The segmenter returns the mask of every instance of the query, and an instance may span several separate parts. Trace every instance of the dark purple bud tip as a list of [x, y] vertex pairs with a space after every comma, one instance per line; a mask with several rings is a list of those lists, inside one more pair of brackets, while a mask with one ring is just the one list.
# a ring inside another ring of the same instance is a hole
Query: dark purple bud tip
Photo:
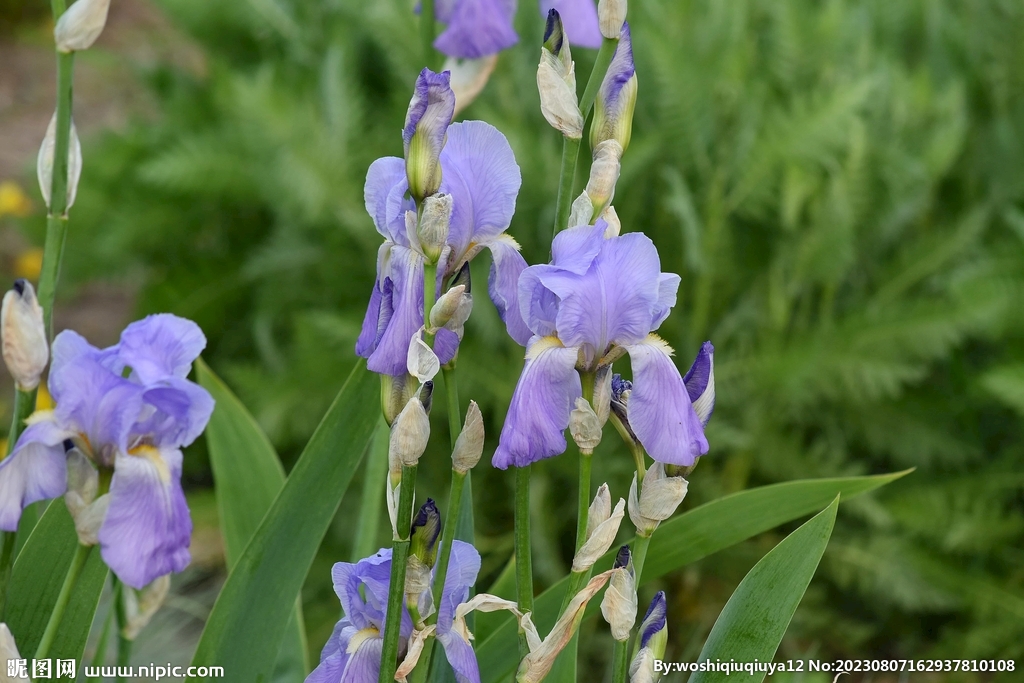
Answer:
[[469, 263], [470, 262], [466, 261], [452, 280], [451, 287], [455, 287], [461, 285], [465, 286], [465, 293], [471, 293], [471, 275]]
[[65, 439], [62, 444], [62, 445], [66, 454], [76, 447], [74, 443], [71, 439]]
[[14, 281], [13, 286], [14, 291], [20, 296], [24, 294], [25, 288], [27, 283], [25, 279], [19, 278]]
[[429, 414], [432, 404], [432, 395], [434, 384], [432, 380], [431, 380], [424, 383], [419, 395], [419, 399], [423, 406], [425, 411]]
[[666, 628], [667, 624], [667, 603], [664, 591], [659, 591], [654, 597], [648, 609], [640, 628], [640, 647], [646, 647], [651, 639], [659, 632]]
[[630, 380], [623, 379], [620, 374], [614, 374], [612, 378], [612, 400], [621, 402], [623, 393], [632, 389], [632, 384]]
[[620, 548], [616, 556], [613, 566], [614, 569], [625, 567], [628, 567], [631, 563], [631, 553], [629, 545], [622, 545]]
[[564, 40], [564, 33], [560, 16], [557, 10], [551, 9], [547, 15], [545, 31], [543, 41], [543, 46], [556, 56], [560, 53], [563, 46]]
[[421, 506], [411, 526], [411, 546], [410, 551], [427, 565], [432, 567], [436, 559], [437, 542], [441, 531], [441, 520], [439, 511], [433, 499], [428, 498], [426, 502]]

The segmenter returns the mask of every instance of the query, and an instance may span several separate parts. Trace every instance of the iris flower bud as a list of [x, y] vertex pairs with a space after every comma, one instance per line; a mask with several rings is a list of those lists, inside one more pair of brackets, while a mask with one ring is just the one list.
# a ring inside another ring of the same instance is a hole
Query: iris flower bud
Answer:
[[569, 429], [573, 439], [584, 455], [591, 455], [600, 442], [602, 435], [602, 428], [599, 418], [586, 399], [581, 397], [576, 400], [575, 409], [570, 413]]
[[466, 290], [465, 285], [458, 285], [450, 289], [441, 296], [430, 311], [430, 326], [433, 331], [444, 328], [457, 332], [462, 329], [472, 311], [472, 296]]
[[582, 572], [590, 569], [597, 560], [601, 556], [608, 550], [614, 540], [625, 512], [625, 501], [620, 498], [613, 511], [611, 504], [611, 499], [607, 484], [602, 484], [599, 489], [589, 509], [587, 526], [585, 534], [586, 540], [574, 557], [572, 565], [572, 572]]
[[621, 642], [628, 641], [637, 614], [637, 600], [634, 571], [629, 545], [623, 545], [617, 555], [610, 580], [601, 604], [602, 614], [611, 627], [611, 632], [614, 639]]
[[440, 162], [440, 155], [446, 141], [447, 131], [454, 115], [455, 96], [450, 87], [450, 74], [446, 72], [438, 74], [424, 68], [417, 79], [414, 94], [408, 110], [403, 133], [407, 177], [410, 191], [417, 203], [436, 192], [440, 186], [442, 173]]
[[591, 128], [591, 147], [595, 152], [600, 144], [607, 140], [614, 140], [618, 142], [623, 151], [627, 149], [630, 141], [632, 121], [637, 94], [637, 79], [632, 51], [629, 24], [624, 22], [617, 48], [598, 93], [595, 103], [594, 116]]
[[392, 426], [397, 416], [419, 389], [419, 384], [416, 378], [409, 375], [393, 376], [381, 374], [381, 395], [382, 411], [388, 425]]
[[665, 595], [663, 591], [657, 593], [651, 603], [640, 627], [634, 655], [629, 671], [631, 683], [656, 683], [661, 677], [661, 672], [655, 668], [655, 662], [663, 659], [667, 643], [667, 608]]
[[593, 203], [585, 189], [574, 201], [571, 207], [568, 226], [573, 227], [584, 225], [589, 225], [594, 213], [594, 208]]
[[551, 126], [557, 129], [566, 137], [573, 139], [581, 139], [584, 125], [584, 118], [579, 108], [576, 90], [574, 67], [568, 40], [563, 30], [561, 19], [557, 11], [552, 8], [548, 15], [545, 33], [537, 75], [537, 81], [541, 104], [542, 113]]
[[389, 446], [389, 459], [393, 466], [396, 461], [407, 467], [412, 467], [416, 466], [427, 445], [430, 429], [429, 420], [424, 405], [418, 396], [409, 400], [392, 425]]
[[476, 402], [471, 400], [467, 412], [463, 428], [456, 442], [452, 455], [453, 469], [457, 472], [464, 474], [474, 467], [481, 459], [484, 442], [484, 427], [480, 410]]
[[128, 640], [135, 640], [140, 632], [149, 622], [163, 604], [169, 592], [170, 584], [170, 575], [164, 575], [156, 579], [141, 590], [136, 590], [123, 585], [125, 600], [125, 612], [126, 622], [121, 630], [121, 635]]
[[417, 231], [417, 236], [423, 253], [432, 264], [437, 262], [446, 243], [448, 237], [452, 212], [452, 197], [448, 194], [436, 194], [425, 197]]
[[441, 531], [441, 518], [435, 502], [430, 498], [421, 506], [412, 524], [410, 553], [424, 563], [427, 567], [431, 568], [435, 565], [437, 550], [437, 544]]
[[[37, 176], [41, 193], [48, 208], [51, 206], [51, 196], [56, 138], [56, 111], [49, 124], [37, 157]], [[67, 186], [65, 211], [73, 205], [75, 200], [82, 169], [82, 155], [81, 146], [74, 123], [71, 123], [68, 153]]]
[[4, 295], [0, 311], [0, 340], [2, 340], [2, 354], [7, 367], [19, 390], [30, 391], [37, 387], [49, 358], [49, 353], [43, 317], [43, 311], [38, 302], [32, 285], [24, 279], [18, 279], [11, 290]]
[[586, 190], [593, 206], [593, 214], [599, 215], [612, 199], [621, 168], [620, 161], [623, 149], [615, 139], [609, 139], [597, 145]]
[[105, 519], [109, 501], [109, 495], [104, 495], [97, 498], [99, 482], [98, 471], [91, 461], [69, 440], [66, 444], [66, 456], [67, 490], [65, 494], [65, 503], [74, 522], [80, 544], [88, 546], [97, 545], [99, 529]]
[[611, 39], [619, 38], [627, 13], [627, 0], [599, 0], [598, 5], [598, 15], [601, 32], [604, 38]]
[[675, 512], [687, 493], [688, 483], [683, 477], [667, 476], [664, 463], [656, 462], [647, 471], [639, 494], [636, 474], [631, 486], [629, 497], [629, 515], [639, 534], [649, 537], [662, 521], [669, 518]]
[[54, 35], [58, 52], [66, 53], [89, 49], [103, 31], [107, 18], [110, 0], [77, 0], [61, 16], [54, 29]]

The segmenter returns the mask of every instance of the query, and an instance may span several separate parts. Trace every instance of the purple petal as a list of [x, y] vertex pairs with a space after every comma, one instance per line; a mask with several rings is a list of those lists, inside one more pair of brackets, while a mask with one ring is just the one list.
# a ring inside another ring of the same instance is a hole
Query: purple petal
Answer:
[[[354, 564], [344, 562], [336, 563], [332, 570], [334, 588], [341, 601], [345, 616], [357, 630], [372, 627], [382, 631], [385, 622], [391, 571], [391, 549], [382, 548], [377, 553]], [[403, 603], [403, 611], [400, 633], [403, 638], [408, 638], [411, 634], [413, 625], [411, 619]]]
[[600, 48], [603, 40], [599, 24], [596, 6], [593, 0], [541, 0], [540, 5], [542, 16], [546, 16], [551, 9], [557, 10], [561, 17], [564, 29], [571, 47], [579, 46], [594, 49]]
[[446, 575], [440, 603], [438, 607], [437, 630], [439, 634], [451, 631], [455, 610], [458, 605], [468, 600], [471, 587], [475, 584], [481, 563], [479, 552], [470, 544], [459, 540], [453, 540], [448, 571]]
[[420, 255], [407, 248], [397, 246], [392, 249], [392, 256], [389, 263], [390, 272], [389, 277], [394, 286], [391, 301], [392, 314], [375, 349], [369, 356], [367, 366], [373, 372], [392, 375], [405, 375], [408, 351], [411, 338], [423, 323], [424, 296], [423, 291], [424, 261]]
[[651, 602], [640, 627], [640, 647], [646, 647], [650, 639], [659, 631], [663, 630], [667, 625], [667, 603], [664, 591], [659, 591], [654, 597]]
[[450, 631], [443, 633], [438, 632], [437, 638], [443, 647], [447, 660], [454, 670], [458, 683], [480, 683], [479, 668], [475, 653], [471, 645], [456, 632]]
[[73, 434], [59, 428], [50, 415], [50, 418], [29, 425], [21, 435], [14, 449], [9, 456], [0, 461], [0, 530], [16, 532], [23, 509], [31, 503], [60, 496], [66, 491], [66, 457], [62, 442]]
[[506, 325], [508, 333], [518, 344], [525, 346], [533, 334], [522, 318], [518, 298], [518, 282], [521, 274], [528, 266], [519, 251], [518, 246], [512, 238], [502, 234], [499, 237], [486, 243], [492, 254], [492, 264], [488, 283], [490, 296], [495, 305], [502, 320]]
[[[378, 272], [377, 278], [375, 278], [373, 287], [359, 337], [357, 338], [355, 350], [358, 356], [365, 358], [369, 356], [376, 347], [377, 341], [386, 324], [380, 326], [383, 294]], [[390, 292], [388, 298], [390, 304]]]
[[598, 99], [602, 102], [605, 109], [612, 113], [619, 112], [624, 103], [620, 103], [619, 95], [623, 87], [635, 75], [635, 67], [632, 49], [630, 28], [627, 21], [623, 26], [618, 45], [598, 93]]
[[604, 245], [605, 241], [604, 235], [605, 226], [595, 225], [576, 226], [562, 231], [554, 238], [552, 245], [552, 258], [551, 265], [571, 272], [580, 276], [587, 272]]
[[677, 293], [681, 278], [676, 273], [660, 273], [659, 282], [658, 299], [653, 311], [652, 330], [656, 330], [667, 317], [671, 310], [675, 306], [677, 299]]
[[494, 127], [481, 121], [468, 121], [451, 125], [448, 131], [448, 140], [441, 155], [442, 175], [441, 192], [452, 194], [453, 208], [448, 240], [458, 262], [472, 242], [479, 244], [505, 231], [511, 223], [521, 182], [521, 174], [511, 147], [503, 134]]
[[169, 314], [159, 314], [149, 316], [128, 326], [122, 333], [117, 348], [120, 361], [132, 369], [133, 373], [143, 384], [149, 384], [170, 377], [186, 378], [194, 361], [206, 346], [206, 338], [199, 326], [190, 320]]
[[125, 584], [139, 590], [160, 576], [183, 570], [190, 562], [189, 548], [192, 524], [180, 480], [182, 455], [180, 451], [144, 446], [134, 450], [134, 454], [118, 453], [111, 485], [109, 510], [98, 535], [104, 561]]
[[175, 377], [165, 381], [159, 386], [147, 389], [143, 395], [143, 402], [157, 409], [146, 421], [134, 426], [132, 432], [150, 437], [155, 445], [170, 448], [180, 448], [190, 445], [205, 429], [213, 412], [214, 400], [207, 390], [193, 382]]
[[407, 170], [414, 136], [420, 136], [422, 146], [417, 154], [422, 154], [423, 158], [418, 161], [424, 165], [432, 167], [438, 163], [448, 129], [454, 115], [455, 97], [450, 85], [450, 72], [436, 73], [425, 67], [418, 76], [407, 113], [403, 134], [404, 149]]
[[435, 337], [433, 349], [438, 358], [439, 362], [443, 365], [450, 362], [456, 356], [460, 342], [458, 335], [454, 332], [444, 328], [440, 328]]
[[562, 453], [566, 448], [565, 430], [576, 399], [582, 395], [580, 379], [575, 369], [578, 352], [577, 348], [565, 348], [554, 338], [535, 338], [527, 349], [526, 363], [514, 393], [492, 462], [496, 468], [505, 469], [511, 465], [522, 466]]
[[414, 202], [406, 196], [408, 185], [404, 160], [397, 157], [384, 157], [374, 161], [368, 170], [364, 188], [364, 200], [366, 209], [371, 217], [378, 232], [386, 238], [396, 243], [408, 246], [408, 240], [405, 233], [404, 215], [406, 211], [415, 208]]
[[627, 417], [632, 430], [653, 459], [660, 462], [684, 466], [692, 465], [695, 459], [708, 452], [708, 443], [703, 432], [703, 428], [691, 402], [682, 379], [669, 355], [672, 350], [661, 340], [653, 335], [641, 343], [625, 346], [631, 358], [633, 374], [633, 386], [627, 405]]
[[339, 683], [341, 676], [348, 658], [346, 650], [351, 636], [355, 629], [349, 625], [347, 619], [342, 619], [336, 625], [321, 653], [319, 665], [306, 677], [305, 683]]
[[331, 683], [376, 683], [380, 674], [380, 667], [382, 658], [383, 638], [379, 637], [368, 637], [361, 642], [355, 652], [351, 653], [348, 657], [341, 675], [340, 681], [335, 681]]
[[710, 341], [706, 341], [702, 346], [693, 364], [683, 379], [689, 397], [702, 426], [706, 426], [709, 421], [714, 409], [715, 403], [714, 366], [713, 364], [714, 348]]
[[434, 47], [439, 51], [451, 57], [474, 59], [497, 53], [512, 46], [518, 41], [518, 37], [512, 25], [513, 13], [509, 11], [509, 3], [502, 0], [457, 0], [449, 13], [447, 27], [435, 40]]
[[548, 273], [561, 273], [560, 269], [549, 265], [537, 265], [526, 268], [519, 277], [518, 294], [520, 314], [525, 323], [534, 334], [541, 337], [554, 336], [556, 332], [556, 322], [560, 299], [544, 285], [541, 277]]

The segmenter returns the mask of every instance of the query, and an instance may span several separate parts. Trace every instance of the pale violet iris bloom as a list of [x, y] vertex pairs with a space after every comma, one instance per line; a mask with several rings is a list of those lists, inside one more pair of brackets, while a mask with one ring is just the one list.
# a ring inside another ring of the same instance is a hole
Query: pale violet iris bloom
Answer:
[[[522, 319], [516, 302], [518, 277], [527, 266], [515, 241], [505, 233], [511, 222], [522, 177], [509, 143], [495, 127], [477, 120], [449, 125], [451, 114], [447, 74], [433, 74], [425, 70], [418, 81], [406, 127], [405, 140], [421, 134], [438, 149], [441, 174], [439, 193], [451, 195], [452, 205], [450, 228], [438, 268], [436, 287], [439, 295], [443, 283], [486, 247], [493, 257], [489, 286], [490, 294], [511, 336], [522, 345], [532, 336]], [[369, 168], [364, 191], [366, 208], [385, 241], [378, 253], [377, 274], [361, 332], [356, 345], [357, 354], [368, 359], [367, 367], [374, 372], [395, 376], [406, 374], [409, 341], [423, 324], [425, 255], [414, 234], [408, 228], [406, 213], [417, 210], [410, 193], [405, 160], [389, 156], [375, 161]], [[460, 340], [456, 333], [443, 328], [437, 332], [434, 349], [443, 364], [453, 359]]]
[[475, 59], [495, 54], [517, 43], [518, 37], [513, 27], [513, 21], [516, 9], [516, 0], [435, 0], [435, 19], [447, 26], [435, 40], [434, 47], [440, 52], [450, 57], [469, 59]]
[[547, 16], [552, 9], [556, 10], [560, 15], [565, 33], [572, 48], [581, 47], [596, 49], [601, 47], [603, 39], [600, 28], [595, 0], [540, 0], [540, 9], [542, 16]]
[[631, 360], [632, 382], [628, 396], [620, 382], [618, 400], [624, 404], [628, 426], [654, 460], [686, 467], [709, 450], [703, 427], [713, 407], [714, 388], [711, 344], [706, 344], [689, 374], [689, 388], [671, 359], [672, 349], [654, 333], [676, 303], [679, 275], [661, 272], [659, 254], [650, 239], [641, 233], [606, 236], [607, 224], [600, 219], [596, 226], [578, 226], [559, 233], [553, 243], [551, 264], [529, 266], [520, 276], [518, 297], [522, 316], [533, 333], [526, 351], [526, 363], [514, 393], [493, 460], [495, 467], [522, 466], [565, 452], [565, 431], [576, 400], [581, 396], [581, 372], [594, 373], [628, 352]]
[[[306, 683], [377, 683], [380, 669], [392, 556], [390, 549], [382, 549], [377, 553], [354, 564], [342, 562], [335, 564], [332, 573], [335, 591], [340, 599], [344, 613], [322, 651], [319, 665], [306, 679]], [[480, 683], [479, 671], [474, 651], [460, 628], [454, 625], [456, 607], [467, 600], [480, 568], [480, 556], [471, 544], [455, 540], [453, 544], [443, 592], [438, 607], [436, 634], [460, 683]], [[403, 603], [399, 647], [401, 656], [413, 632], [413, 623]]]
[[100, 350], [73, 331], [64, 331], [54, 339], [48, 388], [57, 406], [51, 411], [40, 411], [31, 416], [11, 455], [0, 463], [0, 530], [15, 531], [24, 507], [36, 501], [62, 496], [67, 488], [66, 451], [76, 447], [101, 470], [111, 471], [108, 506], [97, 535], [103, 560], [125, 584], [139, 589], [161, 576], [183, 570], [188, 564], [192, 522], [181, 485], [182, 449], [203, 433], [215, 403], [206, 390], [185, 378], [207, 341], [196, 323], [168, 314], [151, 316], [127, 326], [116, 346]]

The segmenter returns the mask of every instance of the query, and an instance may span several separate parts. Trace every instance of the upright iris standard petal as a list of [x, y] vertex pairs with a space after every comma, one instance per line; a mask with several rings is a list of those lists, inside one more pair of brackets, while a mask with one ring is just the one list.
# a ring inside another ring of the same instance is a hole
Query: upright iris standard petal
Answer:
[[46, 418], [28, 426], [19, 440], [18, 447], [7, 457], [0, 461], [0, 531], [16, 531], [23, 509], [31, 503], [63, 495], [66, 488], [65, 452], [62, 442], [72, 434], [60, 428], [53, 420], [50, 413]]
[[702, 426], [706, 426], [713, 412], [715, 404], [714, 359], [714, 348], [710, 341], [706, 341], [702, 346], [692, 366], [683, 378], [688, 394]]
[[633, 386], [627, 405], [628, 423], [652, 458], [660, 462], [684, 466], [691, 466], [696, 458], [708, 452], [708, 445], [703, 429], [678, 370], [670, 358], [671, 348], [654, 334], [641, 343], [626, 346], [633, 369]]
[[555, 337], [536, 338], [527, 349], [526, 363], [512, 398], [492, 464], [499, 469], [505, 469], [511, 465], [522, 466], [562, 453], [567, 445], [564, 432], [568, 426], [570, 414], [577, 398], [582, 396], [581, 382], [575, 368], [578, 352], [577, 348], [566, 348]]
[[453, 621], [458, 605], [468, 600], [471, 587], [475, 584], [481, 562], [480, 555], [472, 545], [455, 539], [452, 545], [449, 568], [446, 577], [438, 610], [437, 629], [437, 639], [441, 642], [448, 660], [455, 672], [458, 683], [480, 683], [479, 668], [473, 648], [463, 634], [453, 627]]
[[454, 0], [454, 3], [442, 2], [434, 13], [437, 19], [449, 25], [435, 40], [434, 47], [446, 56], [467, 59], [475, 59], [494, 54], [510, 47], [518, 42], [518, 37], [512, 25], [515, 4], [506, 0]]
[[182, 454], [177, 450], [163, 450], [143, 445], [130, 454], [118, 454], [110, 490], [110, 505], [99, 534], [102, 555], [105, 562], [125, 584], [139, 590], [158, 577], [183, 570], [190, 561], [189, 547], [192, 525], [180, 480]]
[[492, 253], [492, 264], [488, 283], [490, 296], [496, 307], [502, 320], [505, 324], [509, 335], [520, 345], [527, 346], [532, 334], [522, 317], [518, 303], [518, 283], [520, 275], [527, 267], [527, 263], [518, 250], [518, 246], [512, 238], [506, 235], [502, 235], [486, 244]]
[[551, 9], [557, 10], [562, 19], [564, 30], [569, 39], [571, 45], [595, 49], [600, 48], [603, 38], [600, 28], [595, 0], [541, 0], [540, 7], [542, 16], [547, 16]]
[[450, 86], [450, 75], [447, 71], [438, 75], [425, 67], [417, 79], [413, 97], [410, 103], [403, 132], [407, 179], [411, 193], [418, 201], [438, 191], [442, 177], [440, 158], [448, 128], [454, 115], [455, 97]]
[[144, 385], [171, 377], [184, 378], [188, 375], [193, 363], [206, 346], [206, 338], [197, 323], [171, 314], [158, 314], [130, 324], [122, 333], [117, 349], [118, 358], [125, 366], [130, 367]]

